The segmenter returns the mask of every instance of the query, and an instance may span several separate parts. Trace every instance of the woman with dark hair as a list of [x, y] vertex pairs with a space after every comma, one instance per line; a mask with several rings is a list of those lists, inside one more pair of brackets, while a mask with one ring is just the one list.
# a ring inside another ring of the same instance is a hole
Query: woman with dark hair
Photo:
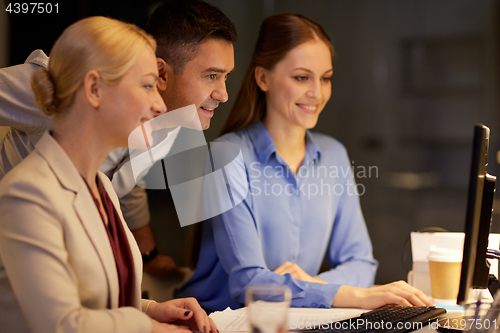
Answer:
[[124, 222], [116, 194], [109, 179], [97, 170], [108, 154], [117, 147], [127, 147], [129, 136], [133, 130], [141, 128], [146, 136], [148, 127], [142, 124], [166, 111], [166, 107], [156, 87], [158, 76], [155, 53], [156, 43], [152, 37], [134, 25], [103, 17], [91, 17], [79, 21], [68, 27], [58, 39], [51, 50], [48, 68], [40, 68], [32, 75], [32, 85], [38, 106], [48, 115], [55, 115], [54, 130], [45, 132], [31, 153], [1, 180], [0, 191], [0, 332], [93, 332], [147, 333], [152, 332], [189, 332], [193, 329], [216, 331], [215, 325], [194, 299], [182, 299], [159, 303], [149, 300], [141, 300], [142, 263], [140, 252], [132, 234]]
[[[372, 308], [391, 303], [403, 305], [431, 305], [430, 300], [421, 292], [401, 281], [384, 286], [372, 287], [377, 264], [372, 255], [372, 247], [360, 207], [354, 179], [346, 151], [342, 144], [330, 137], [308, 131], [318, 122], [318, 117], [331, 95], [332, 60], [334, 52], [331, 42], [321, 26], [300, 15], [282, 14], [267, 18], [262, 24], [251, 62], [232, 110], [219, 140], [236, 144], [241, 150], [244, 162], [238, 172], [231, 172], [226, 177], [233, 197], [246, 197], [242, 202], [226, 212], [204, 223], [197, 270], [180, 292], [182, 296], [195, 296], [204, 308], [211, 310], [240, 307], [244, 300], [246, 287], [258, 283], [275, 283], [289, 286], [292, 292], [292, 307], [351, 307]], [[332, 268], [318, 275], [322, 260], [326, 254]]]

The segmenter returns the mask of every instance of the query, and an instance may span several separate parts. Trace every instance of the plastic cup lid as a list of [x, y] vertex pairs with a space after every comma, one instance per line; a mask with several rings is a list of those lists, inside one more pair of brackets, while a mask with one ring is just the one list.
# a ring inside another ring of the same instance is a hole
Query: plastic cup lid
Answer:
[[429, 250], [429, 254], [427, 258], [429, 261], [452, 262], [461, 262], [462, 260], [463, 252], [459, 250], [446, 248], [440, 248], [433, 245], [432, 245]]

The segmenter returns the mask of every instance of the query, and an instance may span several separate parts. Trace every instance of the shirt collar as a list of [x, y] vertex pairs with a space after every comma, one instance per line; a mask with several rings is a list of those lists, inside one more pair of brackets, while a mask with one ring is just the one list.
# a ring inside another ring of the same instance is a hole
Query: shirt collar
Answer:
[[[246, 129], [253, 144], [255, 148], [256, 154], [259, 160], [259, 162], [265, 164], [269, 159], [274, 152], [276, 155], [276, 148], [274, 143], [268, 131], [261, 121], [258, 122], [250, 126]], [[312, 135], [309, 130], [306, 130], [306, 150], [305, 161], [316, 160], [319, 162], [321, 158], [321, 153]]]
[[273, 153], [276, 153], [276, 148], [274, 143], [268, 131], [260, 120], [258, 122], [250, 126], [246, 129], [253, 144], [255, 148], [256, 154], [259, 160], [259, 162], [265, 164]]
[[312, 160], [318, 162], [322, 161], [321, 160], [321, 152], [318, 147], [317, 142], [315, 141], [313, 136], [309, 130], [306, 130], [306, 153], [305, 160], [307, 161]]
[[48, 64], [48, 58], [45, 53], [42, 50], [38, 49], [34, 51], [33, 51], [26, 60], [25, 63], [30, 63], [35, 64], [42, 67], [47, 68]]

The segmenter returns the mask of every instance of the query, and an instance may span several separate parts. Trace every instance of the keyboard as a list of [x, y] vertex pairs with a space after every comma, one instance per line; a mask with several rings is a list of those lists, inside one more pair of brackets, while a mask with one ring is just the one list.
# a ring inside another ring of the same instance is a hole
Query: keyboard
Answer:
[[305, 331], [309, 333], [315, 332], [322, 333], [367, 333], [371, 332], [382, 333], [400, 333], [414, 331], [424, 327], [431, 321], [435, 319], [440, 315], [446, 313], [445, 309], [433, 307], [410, 307], [390, 305], [386, 305], [362, 314], [358, 317], [353, 318], [331, 323], [323, 323], [317, 327]]

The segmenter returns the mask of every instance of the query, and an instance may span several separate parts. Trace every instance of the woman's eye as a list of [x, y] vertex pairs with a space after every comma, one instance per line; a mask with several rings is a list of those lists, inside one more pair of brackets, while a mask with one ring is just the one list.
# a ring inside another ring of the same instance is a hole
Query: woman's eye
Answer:
[[151, 90], [155, 87], [152, 85], [145, 85], [145, 88], [149, 90]]
[[308, 79], [308, 77], [306, 76], [295, 76], [294, 78], [298, 81], [304, 81]]
[[322, 80], [326, 82], [331, 81], [331, 77], [323, 77]]

